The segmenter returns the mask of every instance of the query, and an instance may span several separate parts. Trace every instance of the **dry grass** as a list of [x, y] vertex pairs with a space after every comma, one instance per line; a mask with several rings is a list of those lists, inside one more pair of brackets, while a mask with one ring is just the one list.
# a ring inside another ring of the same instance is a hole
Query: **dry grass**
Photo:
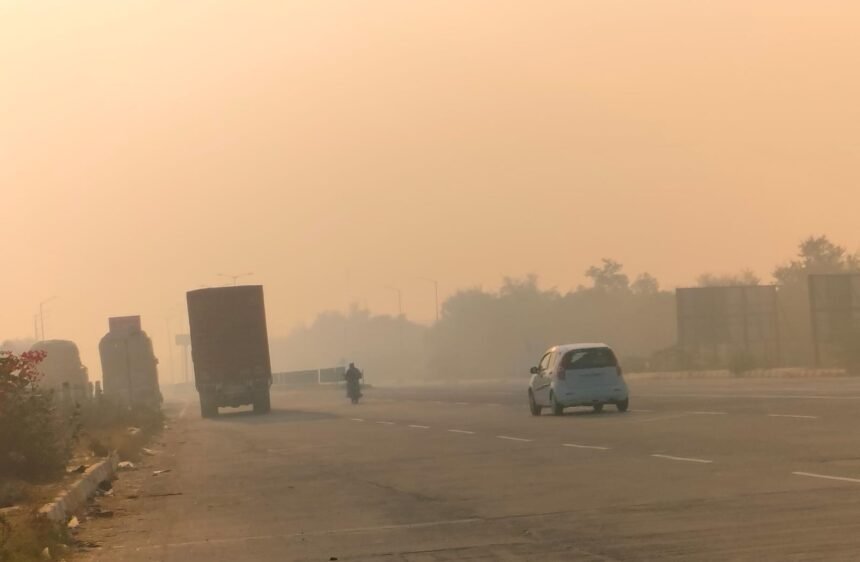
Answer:
[[[63, 478], [49, 484], [35, 485], [21, 481], [3, 482], [0, 486], [0, 505], [19, 505], [19, 509], [0, 515], [0, 562], [32, 562], [43, 560], [42, 553], [47, 546], [52, 554], [52, 560], [67, 557], [65, 553], [71, 549], [74, 541], [65, 527], [55, 525], [37, 515], [38, 509], [53, 498], [64, 484], [80, 477], [80, 474], [66, 474]], [[86, 420], [77, 441], [73, 456], [69, 463], [71, 467], [83, 464], [89, 466], [116, 450], [121, 460], [139, 461], [142, 448], [162, 429], [164, 419], [161, 412], [145, 411], [115, 413], [101, 411], [97, 417]]]
[[33, 562], [43, 560], [42, 555], [43, 550], [47, 547], [52, 554], [53, 559], [60, 559], [62, 554], [70, 550], [72, 542], [65, 529], [55, 526], [45, 519], [37, 517], [35, 511], [20, 511], [0, 517], [0, 562]]

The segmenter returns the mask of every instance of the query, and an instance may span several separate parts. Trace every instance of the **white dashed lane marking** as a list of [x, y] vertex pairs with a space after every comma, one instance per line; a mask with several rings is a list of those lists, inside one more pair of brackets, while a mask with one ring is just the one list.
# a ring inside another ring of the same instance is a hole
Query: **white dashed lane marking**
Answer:
[[462, 434], [474, 435], [476, 433], [472, 431], [471, 431], [455, 429], [450, 429], [446, 431], [453, 433]]
[[394, 422], [386, 421], [378, 421], [375, 423], [385, 425], [395, 425], [395, 423]]
[[711, 460], [692, 458], [680, 457], [667, 455], [657, 454], [653, 454], [650, 456], [657, 458], [676, 461], [696, 463], [705, 464], [709, 464], [714, 462]]
[[566, 443], [561, 446], [572, 448], [587, 449], [606, 451], [611, 449], [608, 447], [596, 446], [576, 444], [570, 444]]
[[793, 472], [792, 474], [794, 475], [822, 479], [845, 482], [860, 483], [860, 479], [851, 478], [818, 474], [813, 473], [801, 472]]
[[366, 420], [359, 418], [351, 418], [351, 421], [359, 422], [363, 422]]
[[818, 416], [808, 415], [781, 414], [769, 414], [768, 417], [781, 418], [809, 419], [818, 419]]
[[430, 426], [420, 425], [409, 425], [408, 427], [412, 428], [421, 429], [430, 429]]
[[498, 439], [514, 441], [521, 442], [530, 442], [533, 440], [531, 439], [521, 438], [508, 436], [500, 435], [499, 435], [495, 437], [499, 438]]
[[690, 411], [692, 412], [687, 412], [688, 414], [697, 415], [725, 415], [729, 414], [727, 412], [709, 411]]

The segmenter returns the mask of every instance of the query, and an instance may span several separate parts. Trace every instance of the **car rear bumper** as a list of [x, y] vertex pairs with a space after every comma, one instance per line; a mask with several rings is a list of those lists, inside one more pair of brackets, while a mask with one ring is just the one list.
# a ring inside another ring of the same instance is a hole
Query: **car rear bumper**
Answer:
[[616, 404], [629, 400], [628, 392], [626, 388], [597, 390], [586, 392], [573, 392], [557, 395], [556, 400], [564, 406], [587, 406], [603, 404]]

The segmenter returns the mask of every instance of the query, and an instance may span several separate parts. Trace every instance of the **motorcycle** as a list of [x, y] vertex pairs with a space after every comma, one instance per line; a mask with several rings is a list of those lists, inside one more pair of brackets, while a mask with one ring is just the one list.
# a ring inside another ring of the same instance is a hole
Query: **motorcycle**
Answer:
[[350, 399], [353, 404], [357, 404], [362, 396], [360, 385], [360, 381], [356, 379], [347, 382], [347, 395]]

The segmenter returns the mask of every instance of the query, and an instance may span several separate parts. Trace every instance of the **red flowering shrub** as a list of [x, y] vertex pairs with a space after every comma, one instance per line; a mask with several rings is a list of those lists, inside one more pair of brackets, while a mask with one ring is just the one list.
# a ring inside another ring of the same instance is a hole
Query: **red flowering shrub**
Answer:
[[45, 358], [44, 352], [34, 351], [19, 355], [9, 352], [0, 352], [0, 478], [11, 477], [34, 480], [55, 476], [63, 471], [70, 452], [72, 425], [65, 422], [56, 410], [52, 393], [41, 389], [38, 383], [40, 376], [37, 370], [37, 364]]

